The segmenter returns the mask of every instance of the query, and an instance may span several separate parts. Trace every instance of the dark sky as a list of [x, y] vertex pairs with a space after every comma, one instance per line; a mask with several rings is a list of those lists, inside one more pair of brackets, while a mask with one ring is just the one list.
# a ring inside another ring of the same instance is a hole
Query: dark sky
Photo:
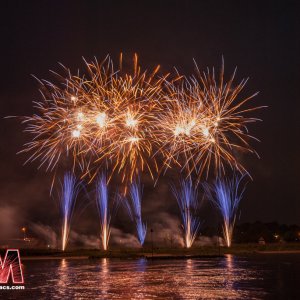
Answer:
[[[228, 75], [238, 66], [238, 78], [251, 77], [246, 88], [249, 93], [260, 91], [254, 103], [270, 107], [258, 113], [263, 122], [250, 127], [251, 132], [262, 141], [253, 145], [261, 156], [260, 160], [252, 156], [243, 158], [253, 178], [249, 185], [241, 206], [241, 217], [239, 222], [260, 220], [300, 224], [299, 131], [299, 95], [300, 69], [299, 24], [300, 6], [294, 1], [172, 1], [1, 1], [1, 79], [0, 83], [1, 117], [9, 115], [26, 115], [32, 113], [32, 100], [39, 100], [38, 83], [29, 75], [34, 73], [38, 78], [53, 79], [48, 69], [59, 70], [58, 61], [74, 70], [83, 65], [82, 56], [89, 58], [96, 56], [100, 60], [109, 53], [116, 58], [121, 51], [130, 57], [134, 52], [138, 53], [142, 66], [152, 67], [159, 63], [164, 71], [171, 71], [174, 66], [187, 75], [193, 71], [192, 57], [196, 59], [200, 68], [220, 66], [222, 54], [225, 59], [225, 67]], [[45, 226], [57, 224], [57, 204], [49, 197], [50, 175], [41, 170], [37, 171], [35, 165], [21, 166], [27, 157], [15, 155], [26, 141], [17, 120], [5, 120], [1, 118], [0, 169], [0, 214], [17, 227], [21, 224], [41, 224]], [[149, 212], [149, 222], [157, 209], [162, 214], [178, 218], [176, 203], [167, 190], [167, 183], [162, 181], [161, 186], [154, 190], [145, 191], [144, 210]], [[87, 210], [78, 219], [83, 228], [88, 221], [97, 225], [97, 216]], [[208, 209], [203, 218], [215, 220], [214, 212]]]

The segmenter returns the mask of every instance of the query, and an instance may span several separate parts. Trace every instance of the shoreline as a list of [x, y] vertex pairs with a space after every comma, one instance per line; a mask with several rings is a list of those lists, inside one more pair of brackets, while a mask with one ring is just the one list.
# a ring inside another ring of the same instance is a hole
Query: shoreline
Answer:
[[52, 260], [61, 260], [65, 259], [70, 260], [97, 260], [105, 258], [108, 259], [145, 259], [150, 260], [154, 259], [156, 260], [179, 259], [206, 259], [223, 258], [228, 255], [239, 256], [245, 256], [268, 255], [300, 255], [300, 250], [272, 250], [267, 251], [259, 251], [236, 253], [230, 253], [208, 254], [189, 254], [179, 253], [175, 254], [169, 253], [153, 253], [115, 253], [113, 254], [111, 253], [95, 255], [83, 255], [85, 254], [71, 255], [66, 253], [66, 255], [25, 255], [21, 257], [22, 261]]
[[262, 254], [300, 254], [300, 250], [272, 250], [274, 251], [268, 250], [270, 251], [257, 251], [257, 253]]
[[[197, 258], [201, 259], [224, 257], [227, 255], [242, 256], [266, 256], [264, 257], [275, 255], [300, 255], [300, 243], [277, 243], [262, 245], [251, 243], [247, 244], [235, 244], [229, 248], [215, 245], [213, 246], [205, 246], [188, 248], [168, 247], [153, 247], [146, 246], [142, 248], [126, 248], [128, 247], [118, 248], [112, 246], [109, 250], [105, 251], [95, 248], [90, 249], [82, 248], [70, 248], [65, 251], [54, 248], [24, 248], [19, 249], [21, 258], [23, 260], [52, 260], [66, 259], [81, 260], [106, 258], [117, 259], [138, 259], [142, 258], [147, 259], [182, 259]], [[6, 252], [6, 248], [0, 250], [1, 257], [4, 257]]]

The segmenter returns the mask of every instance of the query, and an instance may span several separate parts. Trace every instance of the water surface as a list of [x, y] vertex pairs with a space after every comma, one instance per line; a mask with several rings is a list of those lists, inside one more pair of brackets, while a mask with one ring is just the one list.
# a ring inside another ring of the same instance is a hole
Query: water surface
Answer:
[[144, 259], [134, 260], [103, 259], [99, 260], [55, 260], [23, 261], [26, 291], [13, 291], [5, 292], [5, 299], [300, 299], [300, 255], [274, 255], [270, 254], [252, 257], [236, 257], [229, 254], [223, 258], [155, 260], [148, 260]]

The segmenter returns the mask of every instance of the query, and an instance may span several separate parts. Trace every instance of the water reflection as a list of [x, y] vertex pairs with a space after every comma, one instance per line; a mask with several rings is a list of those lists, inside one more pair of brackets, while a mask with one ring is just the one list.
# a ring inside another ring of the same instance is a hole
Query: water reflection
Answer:
[[225, 254], [225, 259], [227, 267], [228, 272], [229, 271], [232, 271], [233, 269], [234, 256], [231, 254], [227, 254], [226, 256]]
[[[234, 288], [234, 282], [239, 279], [233, 271], [233, 257], [227, 257], [222, 260], [204, 260], [200, 262], [199, 260], [189, 259], [183, 261], [185, 268], [172, 273], [172, 274], [169, 278], [170, 284], [166, 287], [173, 296], [179, 297], [179, 299], [241, 299], [243, 295], [239, 291]], [[179, 268], [174, 266], [174, 270]]]
[[109, 275], [110, 277], [109, 271], [109, 267], [108, 265], [109, 263], [107, 258], [102, 258], [100, 264], [100, 278], [99, 291], [101, 295], [105, 298], [106, 297], [108, 297], [109, 293], [110, 286], [109, 281]]
[[238, 273], [239, 272], [235, 272], [234, 263], [234, 259], [233, 255], [229, 254], [225, 256], [225, 258], [226, 274], [224, 278], [224, 287], [225, 287], [227, 291], [231, 291], [232, 293], [232, 297], [236, 297], [240, 296], [239, 293], [235, 288], [234, 284], [240, 280]]
[[282, 282], [282, 290], [287, 284], [283, 275], [277, 274], [282, 270], [274, 265], [268, 265], [242, 258], [227, 255], [223, 258], [211, 259], [153, 260], [115, 260], [111, 259], [93, 260], [73, 260], [26, 262], [26, 291], [30, 297], [56, 299], [261, 299], [272, 293], [272, 289], [279, 276]]
[[58, 283], [59, 287], [64, 286], [67, 281], [68, 277], [68, 275], [67, 273], [69, 268], [68, 267], [68, 263], [66, 259], [62, 259], [60, 262], [59, 266], [57, 271], [59, 280], [58, 279]]
[[193, 260], [191, 259], [187, 259], [186, 262], [186, 270], [187, 274], [191, 274], [192, 273], [194, 268], [193, 267]]
[[64, 297], [68, 291], [68, 283], [70, 280], [69, 272], [70, 270], [68, 262], [66, 259], [62, 259], [59, 264], [58, 268], [57, 269], [57, 279], [58, 279], [56, 284], [57, 286], [57, 298], [61, 298], [60, 299]]

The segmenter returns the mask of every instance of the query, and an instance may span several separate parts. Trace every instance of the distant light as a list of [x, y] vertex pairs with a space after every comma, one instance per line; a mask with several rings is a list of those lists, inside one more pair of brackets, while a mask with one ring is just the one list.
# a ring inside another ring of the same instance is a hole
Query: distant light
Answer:
[[73, 101], [77, 101], [79, 99], [75, 96], [71, 96], [71, 100]]
[[177, 136], [181, 134], [186, 134], [184, 135], [190, 136], [192, 128], [196, 125], [196, 122], [193, 118], [191, 121], [183, 125], [181, 124], [176, 125], [174, 132], [174, 135]]
[[184, 128], [182, 126], [178, 125], [175, 127], [174, 134], [176, 136], [177, 136], [184, 133]]
[[210, 136], [209, 135], [209, 129], [207, 127], [203, 127], [202, 130], [202, 134], [206, 137]]
[[73, 130], [72, 135], [74, 138], [79, 138], [81, 134], [80, 130]]
[[126, 122], [126, 126], [129, 127], [135, 127], [137, 125], [138, 121], [129, 113], [127, 113], [126, 121], [124, 122]]
[[84, 121], [84, 114], [82, 112], [78, 112], [77, 116], [77, 120], [80, 121]]
[[133, 137], [135, 136], [131, 137], [127, 140], [129, 140], [129, 142], [134, 143], [139, 141], [141, 139], [138, 137]]
[[196, 121], [193, 119], [189, 124], [190, 129], [191, 128], [196, 125]]
[[96, 121], [100, 128], [101, 126], [101, 128], [105, 127], [106, 123], [106, 117], [107, 119], [106, 113], [102, 112], [103, 113], [99, 113], [96, 118]]
[[190, 133], [192, 129], [196, 124], [195, 120], [194, 119], [190, 121], [185, 127], [185, 134], [188, 136], [190, 136]]

